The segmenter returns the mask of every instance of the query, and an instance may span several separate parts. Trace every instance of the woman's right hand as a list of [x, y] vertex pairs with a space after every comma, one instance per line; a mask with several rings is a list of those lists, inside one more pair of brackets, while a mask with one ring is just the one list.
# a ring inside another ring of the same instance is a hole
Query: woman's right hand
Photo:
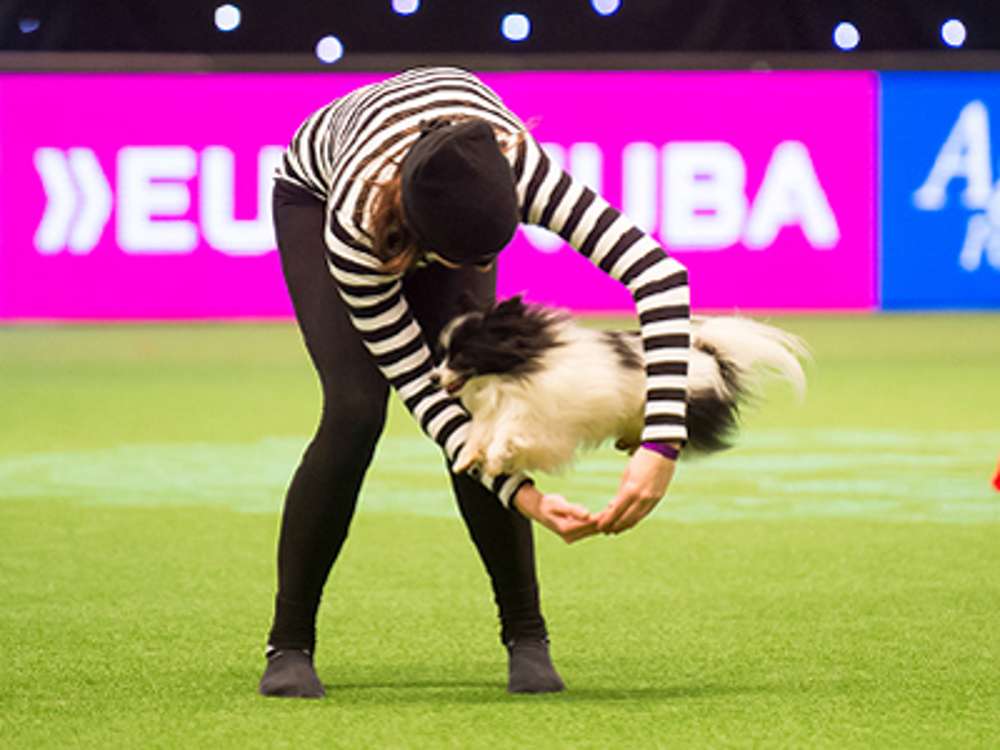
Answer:
[[598, 533], [597, 520], [588, 509], [580, 505], [570, 503], [560, 495], [541, 493], [532, 483], [525, 483], [517, 492], [512, 501], [516, 509], [525, 516], [539, 523], [558, 535], [567, 543], [572, 543], [591, 535]]

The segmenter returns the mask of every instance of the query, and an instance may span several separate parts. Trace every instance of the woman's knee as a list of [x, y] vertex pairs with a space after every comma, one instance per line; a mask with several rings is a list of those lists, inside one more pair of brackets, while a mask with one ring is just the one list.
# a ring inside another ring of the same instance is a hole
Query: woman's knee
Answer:
[[328, 443], [342, 446], [346, 449], [367, 451], [374, 448], [383, 429], [386, 417], [386, 398], [374, 398], [358, 395], [354, 398], [339, 397], [325, 400], [321, 422], [317, 437]]

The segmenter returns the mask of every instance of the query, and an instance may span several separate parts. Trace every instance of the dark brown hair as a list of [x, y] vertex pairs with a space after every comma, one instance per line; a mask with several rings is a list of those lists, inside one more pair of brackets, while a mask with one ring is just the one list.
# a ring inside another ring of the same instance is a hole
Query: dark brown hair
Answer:
[[394, 275], [401, 275], [413, 269], [419, 261], [423, 253], [417, 237], [405, 223], [402, 213], [402, 185], [401, 174], [397, 166], [391, 178], [384, 182], [377, 183], [373, 202], [371, 232], [374, 253], [382, 263], [381, 272]]
[[[387, 274], [402, 275], [415, 268], [423, 256], [424, 250], [415, 234], [404, 222], [402, 207], [402, 180], [398, 162], [392, 176], [387, 180], [371, 184], [375, 192], [372, 202], [371, 235], [373, 251], [382, 264], [380, 271]], [[498, 139], [504, 152], [521, 147], [527, 135], [525, 131], [510, 133], [498, 130]], [[460, 117], [451, 118], [456, 121], [472, 118]]]

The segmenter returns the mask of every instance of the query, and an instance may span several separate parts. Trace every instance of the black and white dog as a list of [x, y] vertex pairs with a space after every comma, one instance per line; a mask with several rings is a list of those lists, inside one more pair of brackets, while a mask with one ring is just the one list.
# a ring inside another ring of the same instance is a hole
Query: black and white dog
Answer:
[[[641, 340], [637, 331], [599, 330], [582, 325], [568, 313], [549, 307], [525, 304], [520, 297], [513, 297], [485, 310], [472, 310], [453, 319], [440, 334], [436, 381], [450, 393], [458, 396], [472, 417], [469, 437], [453, 468], [458, 472], [476, 465], [492, 475], [519, 470], [556, 473], [572, 462], [579, 449], [594, 448], [612, 438], [620, 450], [634, 451], [639, 445], [644, 423], [646, 380]], [[711, 453], [731, 446], [737, 429], [740, 407], [760, 397], [762, 383], [769, 374], [788, 381], [801, 397], [806, 379], [799, 359], [807, 357], [806, 347], [798, 337], [772, 326], [742, 317], [693, 318], [688, 379], [687, 415], [688, 441], [684, 453]]]

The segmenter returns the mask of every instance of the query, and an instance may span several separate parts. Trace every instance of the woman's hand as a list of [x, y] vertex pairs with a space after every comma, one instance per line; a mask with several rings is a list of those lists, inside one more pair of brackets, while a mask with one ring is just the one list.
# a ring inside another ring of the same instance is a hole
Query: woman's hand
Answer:
[[586, 537], [598, 533], [597, 522], [588, 509], [580, 505], [570, 503], [559, 495], [541, 493], [533, 484], [527, 483], [519, 489], [512, 501], [515, 507], [525, 516], [539, 523], [558, 535], [567, 543], [572, 543]]
[[624, 473], [618, 493], [605, 510], [594, 516], [599, 531], [606, 534], [617, 534], [632, 528], [653, 510], [665, 494], [674, 474], [676, 462], [653, 451], [640, 447], [633, 455]]

